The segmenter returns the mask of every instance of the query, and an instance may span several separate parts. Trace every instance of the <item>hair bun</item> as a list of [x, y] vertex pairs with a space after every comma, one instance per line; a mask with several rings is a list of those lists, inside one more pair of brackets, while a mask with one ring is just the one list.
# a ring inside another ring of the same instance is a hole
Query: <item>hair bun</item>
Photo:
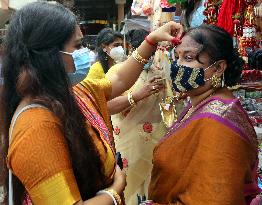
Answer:
[[241, 79], [241, 75], [244, 63], [244, 61], [242, 57], [240, 55], [237, 49], [238, 48], [234, 48], [232, 52], [231, 57], [230, 55], [227, 61], [228, 65], [228, 66], [226, 70], [225, 71], [225, 84], [228, 86], [233, 86], [239, 83]]

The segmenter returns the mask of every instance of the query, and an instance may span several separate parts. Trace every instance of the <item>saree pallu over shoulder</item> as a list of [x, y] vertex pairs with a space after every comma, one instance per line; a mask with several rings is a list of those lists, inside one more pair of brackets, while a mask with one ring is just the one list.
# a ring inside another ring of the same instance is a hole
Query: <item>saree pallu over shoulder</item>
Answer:
[[[107, 177], [108, 176], [110, 180], [112, 180], [115, 172], [115, 167], [116, 163], [115, 156], [115, 149], [114, 142], [112, 134], [108, 128], [107, 124], [104, 119], [103, 117], [104, 117], [99, 109], [95, 99], [90, 93], [83, 85], [79, 84], [76, 86], [74, 86], [73, 90], [74, 92], [76, 101], [86, 119], [91, 126], [96, 130], [98, 134], [98, 138], [102, 143], [106, 151], [106, 155], [104, 155], [104, 159], [101, 155], [101, 158], [104, 162], [105, 173]], [[104, 148], [99, 148], [102, 149]]]
[[189, 119], [183, 120], [184, 116], [191, 107], [190, 105], [185, 109], [181, 116], [178, 120], [170, 129], [167, 134], [164, 138], [168, 137], [180, 129], [188, 125], [191, 121], [203, 118], [209, 118], [221, 123], [235, 131], [244, 140], [256, 147], [258, 146], [258, 144], [255, 131], [249, 118], [246, 112], [242, 107], [238, 99], [222, 99], [217, 97], [213, 97], [206, 101], [205, 101], [199, 105], [197, 110], [193, 114]]
[[83, 85], [79, 84], [76, 86], [74, 86], [73, 90], [75, 94], [75, 98], [82, 112], [88, 121], [100, 134], [105, 142], [111, 147], [112, 151], [115, 151], [114, 144], [114, 142], [112, 134], [108, 128], [106, 123], [101, 113], [98, 112], [100, 108], [98, 108], [95, 100], [89, 92]]

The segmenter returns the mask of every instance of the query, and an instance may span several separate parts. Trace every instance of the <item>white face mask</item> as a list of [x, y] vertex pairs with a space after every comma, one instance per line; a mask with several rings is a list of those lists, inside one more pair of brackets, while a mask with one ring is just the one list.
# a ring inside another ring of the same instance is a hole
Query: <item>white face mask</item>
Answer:
[[115, 47], [111, 49], [109, 54], [108, 55], [117, 63], [119, 63], [125, 60], [126, 58], [125, 52], [122, 46], [117, 46], [119, 47]]

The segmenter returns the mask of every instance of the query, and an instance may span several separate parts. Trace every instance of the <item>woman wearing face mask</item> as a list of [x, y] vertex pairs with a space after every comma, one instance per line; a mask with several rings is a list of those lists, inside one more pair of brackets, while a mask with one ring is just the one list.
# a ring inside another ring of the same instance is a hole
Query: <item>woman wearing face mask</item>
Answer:
[[[44, 2], [37, 2], [28, 5], [16, 12], [11, 21], [7, 33], [3, 67], [4, 73], [4, 82], [3, 96], [1, 100], [1, 112], [4, 116], [4, 126], [5, 137], [1, 143], [4, 147], [5, 155], [10, 172], [9, 183], [9, 205], [16, 204], [28, 204], [30, 197], [33, 204], [71, 205], [80, 204], [118, 205], [123, 204], [120, 197], [125, 187], [125, 174], [117, 168], [115, 160], [115, 153], [110, 133], [104, 120], [107, 111], [106, 106], [106, 100], [119, 95], [133, 85], [142, 70], [143, 65], [152, 54], [155, 49], [149, 43], [143, 42], [136, 53], [125, 62], [119, 71], [109, 78], [98, 81], [87, 81], [80, 83], [88, 69], [89, 62], [88, 57], [88, 51], [81, 46], [82, 33], [77, 25], [76, 18], [71, 12], [59, 4], [54, 5]], [[170, 34], [175, 32], [180, 36], [181, 26], [174, 23], [170, 23], [149, 35], [148, 40], [154, 42], [173, 39]], [[0, 183], [0, 198], [5, 199], [7, 187]], [[1, 167], [5, 166], [1, 160]], [[5, 177], [1, 174], [1, 179]], [[78, 83], [74, 88], [71, 87]]]
[[117, 32], [110, 28], [106, 28], [102, 30], [98, 33], [97, 39], [97, 43], [96, 47], [97, 53], [97, 62], [91, 66], [87, 77], [93, 79], [100, 79], [105, 77], [105, 73], [115, 64], [124, 61], [126, 58], [123, 47], [123, 35], [118, 32]]
[[185, 93], [191, 98], [191, 103], [183, 112], [154, 150], [152, 175], [149, 190], [149, 197], [157, 204], [192, 205], [239, 205], [260, 204], [254, 199], [260, 190], [257, 185], [257, 167], [258, 163], [256, 134], [246, 113], [239, 102], [226, 87], [235, 85], [240, 79], [242, 64], [242, 60], [234, 50], [232, 38], [227, 32], [213, 25], [203, 25], [189, 31], [183, 38], [181, 43], [176, 49], [177, 61], [173, 63], [171, 70], [171, 77], [173, 81], [173, 86], [176, 91]]

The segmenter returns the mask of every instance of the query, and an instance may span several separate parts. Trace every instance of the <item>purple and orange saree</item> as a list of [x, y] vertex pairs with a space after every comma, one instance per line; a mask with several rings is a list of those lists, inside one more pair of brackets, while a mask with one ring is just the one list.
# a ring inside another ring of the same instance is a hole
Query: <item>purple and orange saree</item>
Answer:
[[257, 145], [256, 134], [246, 113], [237, 99], [224, 100], [218, 97], [213, 97], [201, 103], [193, 113], [186, 120], [184, 117], [192, 105], [189, 105], [184, 111], [176, 123], [172, 126], [167, 134], [156, 147], [154, 151], [152, 176], [149, 188], [149, 197], [157, 204], [192, 205], [244, 205], [255, 204], [251, 202], [260, 191], [257, 184], [257, 166], [258, 162], [257, 153]]

